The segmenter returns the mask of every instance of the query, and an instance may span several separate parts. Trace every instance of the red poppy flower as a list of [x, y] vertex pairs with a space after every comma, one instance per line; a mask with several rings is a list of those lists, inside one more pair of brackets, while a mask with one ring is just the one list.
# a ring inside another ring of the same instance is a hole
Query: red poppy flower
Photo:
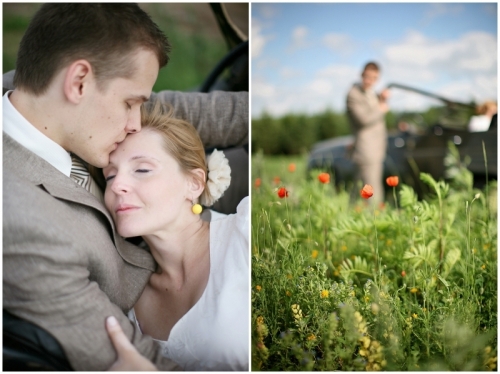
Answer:
[[373, 194], [373, 187], [370, 185], [366, 184], [362, 189], [360, 192], [362, 198], [367, 199], [369, 199]]
[[402, 277], [405, 277], [406, 276], [406, 272], [403, 270], [401, 273]]
[[290, 172], [295, 172], [296, 168], [296, 165], [294, 163], [290, 163], [288, 166], [289, 173]]
[[386, 179], [386, 181], [387, 185], [391, 187], [395, 187], [399, 184], [399, 180], [398, 176], [391, 176]]
[[320, 175], [319, 173], [318, 179], [321, 183], [326, 184], [330, 182], [330, 175], [327, 173], [321, 173]]
[[258, 188], [261, 186], [261, 178], [257, 178], [255, 181], [255, 187]]
[[273, 183], [277, 185], [280, 184], [280, 177], [276, 176], [273, 178]]
[[279, 197], [279, 198], [283, 198], [288, 197], [288, 192], [285, 187], [280, 187], [282, 188], [279, 188], [277, 193]]

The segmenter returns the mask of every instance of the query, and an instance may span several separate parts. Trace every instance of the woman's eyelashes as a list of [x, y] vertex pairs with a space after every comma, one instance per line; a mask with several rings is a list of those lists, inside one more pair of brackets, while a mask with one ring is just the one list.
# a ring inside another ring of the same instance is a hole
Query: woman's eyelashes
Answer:
[[[134, 170], [135, 173], [146, 174], [152, 171], [153, 170], [149, 169], [139, 168]], [[115, 174], [111, 174], [105, 177], [105, 181], [108, 182], [114, 178], [115, 178], [116, 175]]]

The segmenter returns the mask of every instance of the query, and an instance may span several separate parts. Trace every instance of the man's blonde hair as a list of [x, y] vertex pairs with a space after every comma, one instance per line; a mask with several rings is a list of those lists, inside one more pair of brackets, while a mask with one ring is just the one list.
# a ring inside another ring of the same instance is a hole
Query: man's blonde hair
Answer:
[[204, 190], [200, 197], [200, 201], [206, 201], [210, 197], [210, 193], [206, 187], [207, 175], [207, 167], [204, 147], [197, 131], [192, 124], [184, 120], [173, 117], [173, 108], [167, 106], [163, 106], [160, 101], [156, 100], [143, 106], [141, 110], [141, 121], [142, 131], [147, 130], [155, 131], [163, 137], [165, 151], [177, 161], [182, 171], [187, 174], [191, 173], [195, 169], [203, 169], [205, 177], [202, 181], [197, 174], [192, 174], [204, 185]]

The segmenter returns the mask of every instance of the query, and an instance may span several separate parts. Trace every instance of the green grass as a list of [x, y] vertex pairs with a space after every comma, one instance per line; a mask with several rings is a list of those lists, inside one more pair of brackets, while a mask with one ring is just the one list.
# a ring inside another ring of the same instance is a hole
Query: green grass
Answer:
[[[257, 156], [253, 156], [252, 222], [252, 370], [491, 370], [496, 368], [497, 344], [497, 226], [496, 208], [489, 203], [496, 200], [496, 184], [489, 185], [491, 196], [486, 197], [484, 191], [473, 190], [465, 169], [457, 175], [462, 179], [446, 184], [424, 175], [423, 179], [434, 192], [419, 202], [409, 186], [396, 186], [399, 210], [389, 204], [373, 207], [360, 199], [353, 204], [349, 202], [350, 191], [336, 190], [332, 184], [320, 184], [315, 171], [311, 179], [306, 178], [304, 156], [294, 158]], [[282, 186], [290, 192], [288, 198], [279, 199], [276, 190]], [[295, 173], [287, 170], [291, 161], [296, 165]], [[260, 178], [260, 186], [255, 185], [256, 178]]]
[[[197, 89], [217, 63], [228, 51], [225, 41], [211, 18], [215, 19], [207, 4], [177, 4], [175, 10], [169, 11], [169, 4], [160, 4], [156, 3], [143, 6], [160, 28], [165, 32], [172, 46], [171, 59], [167, 67], [161, 69], [157, 80], [153, 88], [156, 92], [164, 89], [186, 91]], [[19, 44], [32, 16], [40, 4], [3, 4], [3, 73], [15, 69], [16, 56]]]

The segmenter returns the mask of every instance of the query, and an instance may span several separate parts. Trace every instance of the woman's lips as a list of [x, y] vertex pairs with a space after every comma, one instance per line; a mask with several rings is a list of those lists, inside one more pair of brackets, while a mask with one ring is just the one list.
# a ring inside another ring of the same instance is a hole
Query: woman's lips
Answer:
[[120, 204], [115, 210], [116, 213], [118, 214], [131, 212], [136, 210], [140, 208], [139, 207], [131, 205], [124, 204]]

